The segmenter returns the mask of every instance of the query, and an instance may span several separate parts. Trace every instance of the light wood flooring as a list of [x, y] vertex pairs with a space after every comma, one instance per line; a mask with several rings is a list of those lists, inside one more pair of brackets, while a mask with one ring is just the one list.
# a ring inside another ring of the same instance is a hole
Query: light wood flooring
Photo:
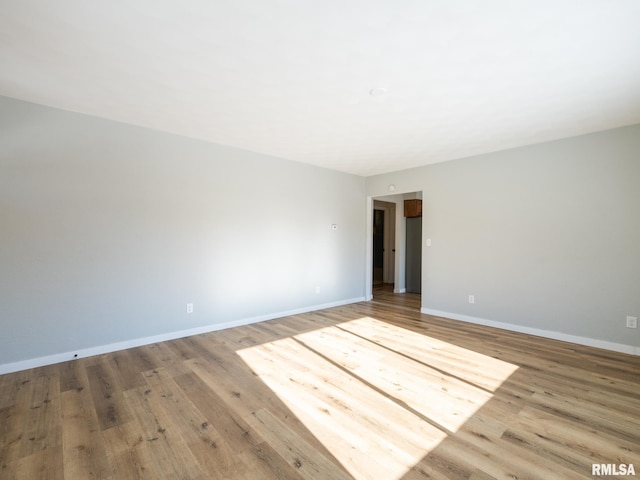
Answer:
[[379, 289], [373, 301], [344, 306], [0, 376], [0, 478], [37, 480], [136, 479], [415, 479], [591, 479], [591, 464], [634, 464], [637, 476], [640, 472], [640, 358], [419, 314], [417, 296], [397, 296]]

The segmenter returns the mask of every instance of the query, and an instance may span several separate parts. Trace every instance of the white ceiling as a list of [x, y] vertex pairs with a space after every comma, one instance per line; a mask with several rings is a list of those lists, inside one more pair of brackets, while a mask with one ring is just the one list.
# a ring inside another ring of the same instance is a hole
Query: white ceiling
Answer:
[[[101, 2], [82, 0], [0, 0], [0, 95], [12, 97], [161, 130], [365, 176], [622, 126], [640, 123], [640, 0], [237, 0], [112, 0]], [[388, 94], [375, 98], [368, 93], [375, 87], [385, 87]]]

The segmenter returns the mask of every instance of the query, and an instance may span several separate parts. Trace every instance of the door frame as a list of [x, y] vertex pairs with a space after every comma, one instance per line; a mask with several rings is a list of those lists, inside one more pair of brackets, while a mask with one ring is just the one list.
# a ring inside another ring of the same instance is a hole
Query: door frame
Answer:
[[[405, 282], [405, 270], [406, 248], [405, 244], [406, 236], [406, 220], [404, 216], [404, 200], [406, 195], [417, 194], [421, 199], [423, 196], [423, 191], [409, 191], [391, 195], [367, 196], [366, 205], [367, 209], [366, 214], [366, 236], [365, 289], [365, 299], [370, 301], [373, 297], [373, 220], [374, 200], [378, 200], [386, 202], [395, 203], [396, 207], [395, 224], [394, 289], [394, 293], [403, 293], [406, 291]], [[422, 241], [422, 263], [421, 267], [422, 275], [422, 283], [424, 283], [425, 235], [425, 221], [423, 216]]]
[[389, 284], [391, 283], [395, 284], [395, 255], [394, 251], [396, 247], [395, 244], [396, 236], [395, 232], [396, 228], [396, 222], [397, 206], [395, 202], [388, 202], [375, 198], [373, 204], [373, 210], [380, 210], [384, 212], [383, 245], [383, 283]]

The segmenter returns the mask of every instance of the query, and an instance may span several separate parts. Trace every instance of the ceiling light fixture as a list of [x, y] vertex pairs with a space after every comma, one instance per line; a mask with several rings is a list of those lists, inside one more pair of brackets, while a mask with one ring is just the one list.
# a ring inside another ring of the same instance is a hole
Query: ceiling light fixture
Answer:
[[386, 88], [382, 87], [374, 87], [376, 88], [372, 88], [369, 92], [370, 96], [375, 97], [380, 97], [385, 95], [389, 92]]

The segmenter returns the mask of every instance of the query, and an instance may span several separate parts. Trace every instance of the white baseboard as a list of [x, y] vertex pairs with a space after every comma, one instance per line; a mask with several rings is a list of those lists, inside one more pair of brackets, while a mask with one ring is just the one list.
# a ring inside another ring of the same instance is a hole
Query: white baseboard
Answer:
[[394, 288], [393, 293], [406, 293], [406, 288], [401, 288], [397, 289], [395, 289]]
[[425, 308], [421, 308], [421, 313], [429, 315], [498, 328], [515, 332], [528, 334], [556, 340], [559, 340], [576, 344], [593, 347], [634, 355], [640, 355], [640, 347], [584, 337], [572, 335], [554, 331], [540, 329], [495, 321], [481, 318]]
[[263, 315], [221, 323], [213, 324], [151, 336], [102, 345], [66, 352], [0, 365], [0, 375], [39, 367], [116, 351], [190, 336], [274, 319], [364, 301], [364, 297], [354, 298], [307, 307]]

